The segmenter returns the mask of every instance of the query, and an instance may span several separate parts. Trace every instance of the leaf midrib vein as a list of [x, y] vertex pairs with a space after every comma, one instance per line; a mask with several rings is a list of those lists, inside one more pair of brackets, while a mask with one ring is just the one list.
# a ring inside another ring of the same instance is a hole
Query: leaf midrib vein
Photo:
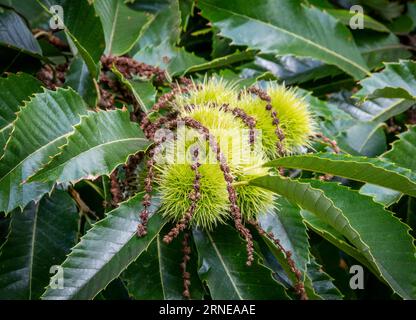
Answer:
[[210, 241], [212, 246], [218, 257], [228, 277], [237, 295], [240, 300], [244, 300], [239, 291], [223, 259], [221, 254], [218, 249], [210, 233], [211, 232], [207, 232], [207, 235]]
[[308, 39], [289, 31], [279, 27], [267, 22], [242, 14], [223, 8], [210, 4], [205, 3], [204, 5], [220, 10], [230, 13], [232, 15], [239, 16], [243, 18], [249, 19], [268, 26], [277, 30], [283, 33], [289, 34], [291, 36], [309, 44], [336, 57], [354, 66], [360, 70], [368, 76], [372, 75], [368, 70], [353, 61], [348, 59], [334, 51], [328, 49]]
[[[125, 142], [130, 141], [138, 140], [142, 140], [144, 141], [145, 139], [140, 137], [137, 137], [133, 138], [129, 138], [114, 140], [108, 142], [102, 143], [82, 152], [74, 156], [72, 156], [68, 159], [62, 163], [57, 166], [47, 170], [47, 166], [53, 162], [48, 163], [39, 173], [40, 175], [51, 170], [55, 170], [65, 165], [72, 160], [77, 158], [84, 154], [92, 151], [95, 149], [108, 145]], [[62, 154], [61, 152], [60, 154], [56, 156], [58, 156]], [[34, 177], [38, 174], [36, 174], [32, 177]]]

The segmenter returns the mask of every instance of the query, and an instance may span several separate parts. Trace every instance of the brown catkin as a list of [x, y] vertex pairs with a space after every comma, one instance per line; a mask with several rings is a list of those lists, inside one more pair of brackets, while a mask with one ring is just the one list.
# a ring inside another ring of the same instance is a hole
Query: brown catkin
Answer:
[[183, 287], [183, 297], [187, 299], [191, 299], [190, 291], [191, 279], [190, 273], [187, 270], [187, 264], [190, 260], [191, 248], [189, 244], [190, 233], [185, 233], [184, 236], [182, 243], [182, 247], [183, 259], [180, 265], [181, 273], [182, 271]]
[[285, 256], [292, 273], [295, 275], [297, 281], [294, 285], [295, 292], [299, 296], [301, 300], [308, 300], [308, 297], [306, 293], [302, 277], [302, 273], [296, 266], [294, 261], [291, 256], [292, 256], [292, 252], [289, 251], [284, 248], [279, 240], [275, 236], [272, 232], [266, 232], [260, 225], [257, 221], [251, 219], [250, 224], [256, 228], [260, 235], [268, 237], [277, 247]]
[[[341, 151], [337, 144], [338, 143], [334, 140], [331, 140], [331, 139], [325, 136], [321, 133], [316, 133], [315, 136], [316, 138], [321, 139], [322, 142], [327, 145], [332, 149], [335, 154], [339, 154]], [[326, 174], [318, 178], [322, 181], [328, 181], [332, 179], [334, 175]]]
[[123, 196], [118, 178], [118, 169], [115, 169], [110, 175], [110, 192], [112, 196], [112, 205], [114, 206], [118, 206], [118, 203], [122, 201], [123, 201]]
[[274, 110], [271, 104], [271, 97], [263, 90], [259, 88], [255, 87], [251, 87], [247, 89], [248, 92], [256, 95], [262, 100], [266, 102], [266, 110], [269, 111], [272, 119], [272, 124], [276, 127], [275, 131], [277, 138], [276, 147], [279, 155], [282, 156], [285, 154], [284, 146], [283, 141], [285, 137], [284, 133], [280, 126], [280, 121], [276, 110]]
[[199, 150], [195, 149], [193, 153], [193, 163], [190, 168], [195, 172], [195, 177], [193, 183], [193, 191], [189, 195], [189, 199], [191, 200], [191, 204], [188, 210], [184, 215], [180, 221], [170, 230], [168, 234], [164, 236], [163, 241], [168, 244], [172, 242], [174, 238], [176, 238], [189, 224], [196, 209], [197, 203], [201, 199], [200, 187], [200, 183], [201, 175], [198, 169], [201, 165], [198, 161], [199, 154]]

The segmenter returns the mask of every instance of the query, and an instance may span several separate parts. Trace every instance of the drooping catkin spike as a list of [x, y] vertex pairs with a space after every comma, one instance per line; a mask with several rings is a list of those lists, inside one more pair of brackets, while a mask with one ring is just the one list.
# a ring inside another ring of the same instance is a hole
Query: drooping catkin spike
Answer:
[[154, 172], [155, 158], [154, 160], [155, 153], [155, 149], [162, 143], [167, 139], [164, 136], [160, 141], [156, 141], [148, 153], [149, 158], [146, 163], [147, 167], [147, 174], [144, 183], [145, 194], [142, 202], [143, 208], [140, 214], [140, 222], [137, 228], [137, 234], [140, 238], [147, 234], [147, 224], [150, 212], [149, 211], [151, 204], [152, 194], [153, 188]]
[[189, 299], [191, 299], [190, 291], [191, 279], [190, 274], [187, 270], [187, 264], [190, 260], [191, 248], [189, 244], [190, 233], [185, 233], [184, 236], [182, 243], [182, 247], [183, 259], [180, 265], [181, 273], [182, 271], [183, 285], [183, 294], [184, 298]]
[[226, 112], [230, 112], [236, 117], [240, 119], [249, 129], [249, 142], [252, 148], [253, 146], [254, 148], [255, 138], [255, 129], [256, 121], [253, 117], [248, 115], [245, 111], [240, 108], [230, 108], [228, 104], [223, 104], [220, 108], [220, 110], [222, 110]]
[[259, 88], [255, 87], [248, 87], [247, 92], [257, 95], [260, 99], [266, 102], [266, 110], [269, 111], [271, 116], [273, 125], [276, 127], [275, 131], [277, 138], [276, 147], [279, 155], [282, 156], [285, 154], [284, 146], [283, 141], [285, 137], [284, 133], [280, 126], [280, 121], [276, 110], [274, 110], [271, 104], [271, 97], [263, 90]]
[[[332, 149], [335, 154], [339, 154], [341, 151], [337, 144], [338, 143], [334, 140], [331, 140], [331, 139], [325, 136], [321, 133], [316, 133], [315, 136], [316, 138], [320, 139], [323, 143], [327, 145]], [[332, 179], [334, 175], [326, 174], [318, 178], [322, 181], [328, 181]]]
[[113, 206], [117, 206], [119, 202], [123, 201], [123, 197], [119, 181], [118, 180], [118, 169], [116, 169], [111, 173], [110, 178], [110, 192], [112, 196], [112, 204]]
[[191, 204], [188, 210], [183, 217], [171, 230], [168, 234], [164, 236], [163, 241], [168, 244], [172, 242], [174, 238], [176, 238], [189, 224], [196, 209], [197, 203], [201, 199], [200, 187], [200, 183], [201, 175], [198, 169], [201, 165], [198, 161], [199, 154], [199, 150], [196, 148], [193, 153], [192, 158], [193, 156], [193, 163], [190, 168], [195, 172], [195, 177], [193, 183], [193, 191], [189, 195], [189, 199], [191, 200]]
[[112, 70], [110, 69], [115, 66], [123, 76], [129, 79], [134, 75], [137, 75], [151, 79], [150, 78], [154, 76], [157, 83], [164, 83], [166, 80], [166, 74], [164, 70], [160, 68], [148, 65], [142, 62], [140, 62], [130, 57], [122, 56], [121, 57], [108, 55], [109, 56], [102, 56], [101, 61], [104, 71]]
[[160, 97], [156, 103], [152, 106], [151, 110], [156, 112], [162, 109], [167, 109], [171, 104], [175, 97], [180, 94], [184, 94], [188, 92], [192, 84], [189, 79], [183, 77], [179, 79], [179, 83], [175, 83], [171, 85], [172, 89], [171, 91], [166, 93], [161, 96]]
[[325, 136], [321, 133], [317, 133], [315, 134], [316, 138], [317, 138], [321, 139], [323, 143], [329, 145], [334, 152], [334, 153], [339, 154], [341, 151], [337, 144], [338, 143], [334, 140], [331, 140], [331, 139]]
[[302, 277], [302, 273], [296, 266], [294, 261], [291, 256], [292, 256], [292, 252], [289, 251], [284, 248], [279, 239], [278, 240], [272, 232], [266, 232], [260, 225], [257, 221], [252, 220], [248, 222], [256, 228], [260, 235], [264, 235], [268, 237], [277, 247], [285, 256], [292, 273], [294, 274], [297, 280], [294, 285], [295, 293], [299, 296], [301, 300], [308, 300], [308, 297], [306, 293]]

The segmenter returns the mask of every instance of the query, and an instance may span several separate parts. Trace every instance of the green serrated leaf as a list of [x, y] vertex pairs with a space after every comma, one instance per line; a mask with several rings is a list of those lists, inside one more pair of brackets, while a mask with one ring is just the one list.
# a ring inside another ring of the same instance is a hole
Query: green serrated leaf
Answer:
[[16, 113], [18, 112], [23, 101], [27, 100], [31, 95], [42, 91], [40, 82], [30, 75], [22, 73], [8, 75], [8, 78], [0, 78], [0, 158], [1, 158], [7, 141], [12, 130], [12, 124], [16, 117]]
[[[108, 214], [105, 218], [94, 225], [74, 248], [63, 263], [64, 289], [58, 289], [48, 288], [41, 298], [47, 300], [67, 300], [72, 299], [81, 300], [92, 299], [145, 251], [161, 230], [165, 223], [160, 214], [154, 214], [149, 218], [147, 235], [141, 238], [137, 237], [136, 232], [139, 221], [138, 214], [142, 208], [141, 202], [143, 197], [142, 192], [122, 204]], [[159, 205], [155, 203], [151, 208], [151, 212], [155, 212]], [[55, 275], [51, 280], [55, 280]]]
[[[183, 234], [179, 235], [172, 243], [168, 244], [163, 242], [163, 237], [171, 230], [172, 226], [168, 224], [149, 246], [148, 250], [145, 252], [123, 272], [122, 277], [126, 282], [129, 293], [134, 299], [141, 300], [145, 299], [174, 300], [183, 300], [183, 282], [182, 273], [180, 267], [183, 258], [182, 249]], [[187, 264], [187, 272], [189, 272], [191, 277], [190, 294], [192, 300], [199, 300], [203, 298], [204, 292], [197, 274], [197, 262], [198, 256], [191, 246], [191, 259]]]
[[21, 17], [15, 12], [11, 10], [0, 8], [0, 45], [20, 51], [36, 57], [42, 57], [42, 51], [39, 44], [30, 31], [22, 17]]
[[248, 60], [252, 60], [255, 56], [255, 50], [247, 50], [245, 51], [237, 51], [229, 55], [223, 56], [201, 64], [192, 66], [185, 70], [184, 74], [196, 72], [229, 66], [233, 64]]
[[139, 40], [130, 53], [137, 60], [166, 69], [171, 76], [181, 74], [186, 70], [195, 65], [205, 64], [205, 60], [176, 46], [180, 39], [181, 21], [181, 16], [179, 8], [178, 0], [174, 0], [157, 13], [153, 21], [144, 28]]
[[14, 212], [11, 219], [10, 232], [1, 252], [0, 259], [0, 299], [39, 299], [45, 288], [49, 283], [49, 276], [57, 271], [50, 268], [61, 263], [76, 241], [77, 237], [79, 216], [74, 202], [66, 192], [57, 190], [50, 196], [46, 196], [37, 204], [31, 203], [21, 212]]
[[87, 66], [81, 57], [77, 56], [72, 61], [67, 72], [65, 81], [65, 85], [70, 87], [77, 91], [81, 97], [85, 100], [89, 106], [94, 107], [96, 106], [98, 100], [98, 96], [97, 87], [95, 83], [93, 78], [90, 73]]
[[126, 162], [129, 156], [147, 148], [151, 144], [144, 136], [138, 125], [130, 121], [129, 112], [120, 110], [114, 110], [110, 111], [102, 111], [94, 113], [81, 117], [81, 122], [74, 126], [74, 132], [67, 137], [67, 143], [61, 148], [61, 152], [57, 155], [39, 171], [27, 180], [28, 182], [35, 181], [54, 181], [57, 183], [78, 181], [82, 179], [90, 179], [95, 178], [101, 175], [108, 175], [119, 165]]
[[305, 289], [309, 299], [318, 300], [341, 300], [343, 297], [342, 293], [336, 287], [333, 283], [333, 279], [329, 275], [323, 271], [322, 266], [317, 263], [315, 258], [312, 256], [310, 257], [311, 261], [307, 266], [307, 274], [305, 282]]
[[306, 227], [301, 216], [299, 207], [295, 206], [282, 197], [276, 200], [276, 209], [274, 212], [262, 215], [259, 215], [259, 222], [263, 229], [268, 232], [272, 232], [280, 241], [281, 245], [288, 251], [292, 253], [292, 258], [294, 261], [296, 266], [300, 271], [305, 272], [307, 263], [309, 262], [309, 247], [308, 236], [306, 232]]
[[398, 98], [412, 100], [416, 100], [416, 80], [415, 76], [416, 72], [416, 62], [408, 60], [401, 60], [400, 62], [394, 63], [385, 63], [385, 69], [379, 73], [375, 73], [370, 77], [365, 79], [360, 82], [362, 89], [354, 95], [360, 98], [372, 98], [372, 99], [380, 97], [389, 98]]
[[416, 171], [416, 158], [408, 155], [416, 155], [416, 126], [409, 126], [408, 130], [398, 135], [399, 140], [396, 140], [389, 151], [382, 155], [382, 158], [390, 161], [402, 167], [407, 168], [413, 171]]
[[390, 32], [390, 30], [384, 25], [371, 17], [364, 14], [352, 12], [348, 10], [336, 9], [326, 9], [325, 11], [340, 21], [345, 25], [349, 26], [350, 24], [351, 18], [355, 17], [355, 18], [363, 20], [364, 26], [365, 29], [369, 29], [381, 32]]
[[407, 49], [405, 45], [401, 44], [400, 39], [392, 33], [386, 34], [375, 34], [372, 32], [361, 32], [363, 31], [354, 34], [355, 41], [361, 53], [365, 59], [370, 69], [378, 68], [383, 66], [383, 62], [395, 62], [401, 59], [409, 59], [412, 55]]
[[261, 264], [258, 257], [255, 253], [255, 260], [251, 268], [246, 265], [247, 256], [244, 243], [239, 237], [236, 231], [230, 227], [224, 225], [216, 228], [213, 232], [196, 229], [193, 230], [194, 239], [200, 259], [198, 272], [201, 280], [206, 282], [213, 299], [232, 300], [259, 299], [288, 299], [283, 286], [273, 279], [270, 269]]
[[348, 242], [344, 236], [334, 228], [327, 224], [314, 214], [306, 210], [301, 210], [301, 214], [308, 228], [319, 235], [326, 240], [341, 250], [361, 263], [365, 266], [375, 274], [377, 275], [374, 266], [372, 266], [370, 262], [366, 260], [366, 257], [362, 254], [354, 247], [350, 244]]
[[372, 100], [368, 100], [361, 102], [351, 97], [351, 93], [344, 91], [331, 95], [330, 99], [331, 103], [335, 104], [344, 111], [348, 113], [355, 118], [361, 121], [378, 123], [383, 122], [395, 116], [404, 112], [414, 105], [415, 101], [400, 99], [392, 99], [380, 98]]
[[139, 11], [133, 10], [126, 6], [123, 0], [109, 0], [105, 1], [95, 1], [94, 4], [96, 10], [101, 19], [104, 31], [106, 43], [106, 48], [105, 53], [119, 56], [128, 52], [136, 42], [138, 39], [142, 28], [149, 20], [150, 16]]
[[219, 0], [205, 0], [197, 2], [204, 16], [210, 20], [214, 26], [219, 28], [222, 35], [233, 40], [233, 44], [240, 45], [246, 45], [252, 48], [259, 49], [265, 53], [273, 53], [277, 55], [290, 54], [305, 57], [311, 57], [335, 65], [358, 80], [369, 74], [366, 64], [358, 50], [348, 29], [333, 17], [315, 8], [306, 7], [295, 1], [275, 0], [248, 2], [244, 0], [226, 2]]
[[[99, 62], [105, 48], [105, 41], [104, 34], [100, 19], [96, 14], [93, 4], [86, 0], [72, 0], [70, 1], [63, 1], [62, 5], [63, 9], [63, 21], [60, 19], [68, 39], [72, 41], [73, 46], [72, 47], [73, 51], [78, 51], [79, 54], [84, 60], [92, 77], [96, 79], [99, 73]], [[43, 9], [50, 14], [49, 7], [57, 3], [51, 3], [47, 0], [36, 0]]]
[[32, 174], [50, 160], [50, 158], [59, 152], [59, 147], [65, 143], [67, 135], [73, 130], [73, 126], [79, 122], [81, 115], [88, 111], [84, 101], [71, 89], [59, 89], [55, 91], [47, 90], [31, 98], [22, 108], [13, 124], [13, 130], [6, 146], [4, 154], [0, 162], [0, 211], [8, 212], [17, 207], [23, 207], [32, 200], [37, 201], [45, 193], [51, 190], [53, 183], [42, 183], [38, 182], [21, 184]]
[[295, 155], [294, 156], [284, 157], [266, 163], [265, 166], [294, 168], [331, 174], [350, 179], [374, 184], [396, 190], [412, 196], [416, 196], [416, 179], [413, 173], [409, 170], [396, 166], [394, 163], [378, 159], [326, 153], [319, 153], [315, 154]]
[[120, 82], [124, 84], [127, 88], [133, 95], [137, 102], [141, 107], [143, 112], [149, 112], [155, 101], [156, 97], [157, 91], [150, 80], [148, 81], [136, 80], [126, 79], [122, 73], [113, 65], [112, 71], [116, 75]]
[[300, 182], [277, 176], [267, 176], [252, 180], [251, 184], [268, 189], [286, 197], [290, 201], [297, 204], [302, 208], [315, 214], [324, 222], [332, 227], [348, 239], [366, 258], [379, 272], [392, 289], [405, 299], [414, 299], [416, 295], [416, 275], [413, 271], [416, 267], [416, 249], [413, 244], [413, 240], [409, 233], [409, 227], [403, 223], [380, 205], [372, 201], [372, 198], [362, 195], [355, 191], [337, 184], [317, 181]]
[[[412, 172], [416, 171], [416, 163], [415, 158], [409, 155], [415, 154], [416, 150], [416, 126], [410, 126], [407, 131], [399, 135], [399, 140], [397, 140], [392, 144], [392, 148], [380, 157], [394, 163], [404, 168], [410, 169]], [[386, 206], [390, 206], [400, 200], [402, 193], [386, 188], [371, 184], [366, 184], [360, 189], [360, 193], [374, 197], [375, 201], [380, 203]]]

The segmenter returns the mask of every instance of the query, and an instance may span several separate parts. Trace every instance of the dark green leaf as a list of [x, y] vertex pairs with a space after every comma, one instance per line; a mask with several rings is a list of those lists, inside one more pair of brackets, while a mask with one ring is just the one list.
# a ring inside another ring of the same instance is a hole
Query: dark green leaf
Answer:
[[18, 14], [11, 10], [5, 9], [0, 6], [0, 45], [12, 48], [34, 56], [41, 56], [42, 52], [38, 42], [34, 37], [22, 18]]
[[411, 54], [404, 45], [400, 43], [400, 39], [392, 33], [386, 34], [377, 34], [373, 32], [364, 32], [361, 29], [359, 33], [354, 34], [354, 38], [361, 53], [365, 59], [370, 69], [382, 67], [384, 62], [395, 62], [400, 59], [406, 59], [412, 56]]
[[39, 171], [31, 177], [28, 181], [54, 181], [57, 183], [78, 181], [82, 179], [92, 179], [104, 174], [108, 175], [119, 165], [126, 162], [127, 158], [141, 150], [145, 150], [150, 143], [144, 136], [138, 125], [130, 121], [129, 112], [120, 110], [95, 112], [81, 118], [81, 122], [74, 126], [74, 130], [72, 134], [68, 136], [66, 144], [62, 147], [62, 151], [57, 155]]
[[151, 23], [146, 26], [136, 45], [130, 52], [136, 60], [144, 62], [148, 64], [158, 66], [167, 70], [170, 75], [174, 75], [182, 73], [186, 70], [194, 65], [199, 65], [205, 62], [205, 60], [190, 53], [176, 46], [179, 41], [180, 33], [181, 16], [180, 14], [178, 0], [173, 0], [169, 5], [165, 7], [159, 12]]
[[322, 266], [317, 263], [315, 258], [311, 255], [311, 261], [307, 267], [307, 276], [305, 282], [305, 288], [308, 295], [309, 299], [337, 300], [341, 300], [343, 296], [333, 283], [333, 279], [326, 273], [322, 270]]
[[[99, 17], [96, 15], [94, 7], [88, 0], [72, 0], [70, 1], [63, 1], [62, 5], [64, 14], [63, 21], [59, 21], [65, 26], [65, 32], [73, 44], [72, 49], [74, 51], [78, 51], [79, 54], [84, 60], [92, 77], [97, 78], [99, 71], [98, 63], [105, 48], [105, 41], [103, 29]], [[58, 4], [56, 3], [50, 3], [49, 0], [36, 0], [43, 9], [48, 12], [51, 5]]]
[[308, 8], [295, 1], [275, 0], [248, 2], [244, 0], [229, 2], [218, 0], [204, 0], [197, 3], [202, 10], [202, 14], [221, 30], [221, 35], [232, 39], [235, 45], [246, 45], [252, 48], [259, 49], [265, 53], [273, 53], [277, 55], [293, 54], [297, 56], [310, 57], [335, 65], [354, 77], [359, 79], [369, 74], [367, 67], [348, 30], [334, 18], [316, 8]]
[[[407, 131], [399, 135], [399, 139], [394, 142], [391, 149], [380, 157], [403, 167], [406, 168], [416, 172], [416, 163], [415, 158], [409, 155], [415, 154], [416, 150], [416, 127], [409, 127]], [[401, 193], [393, 190], [370, 184], [366, 184], [360, 189], [360, 193], [367, 195], [373, 196], [376, 201], [385, 205], [388, 206], [398, 201], [402, 195]]]
[[337, 9], [327, 9], [326, 12], [333, 16], [344, 24], [348, 26], [350, 25], [351, 18], [356, 17], [354, 18], [361, 19], [362, 19], [364, 23], [364, 28], [373, 30], [381, 32], [390, 32], [390, 30], [384, 25], [371, 17], [364, 14], [352, 12], [347, 10]]
[[89, 106], [94, 107], [97, 103], [98, 97], [97, 88], [85, 62], [79, 57], [75, 57], [71, 63], [68, 71], [66, 75], [65, 85], [69, 86], [79, 93], [80, 96], [86, 101]]
[[288, 168], [295, 168], [312, 171], [327, 173], [358, 181], [367, 182], [397, 190], [410, 195], [416, 196], [416, 180], [413, 174], [408, 170], [397, 166], [390, 162], [379, 159], [374, 159], [362, 157], [357, 157], [346, 155], [339, 155], [333, 154], [319, 153], [315, 154], [296, 155], [277, 159], [267, 163], [266, 166], [273, 166], [278, 167], [282, 166]]
[[67, 254], [76, 242], [78, 231], [78, 223], [79, 217], [75, 204], [69, 195], [65, 192], [56, 190], [50, 197], [46, 196], [37, 204], [31, 203], [21, 212], [17, 211], [13, 212], [8, 238], [2, 249], [0, 259], [0, 299], [39, 299], [45, 288], [49, 283], [49, 277], [57, 271], [50, 268], [61, 264]]
[[360, 84], [363, 88], [355, 94], [357, 97], [364, 98], [375, 98], [379, 97], [390, 98], [398, 98], [412, 100], [416, 100], [416, 80], [415, 76], [416, 72], [416, 62], [403, 60], [397, 63], [385, 63], [386, 68], [382, 71], [378, 73], [374, 73], [371, 77], [362, 80]]
[[107, 0], [105, 1], [95, 1], [94, 4], [97, 12], [101, 19], [104, 31], [106, 43], [106, 54], [123, 55], [129, 51], [138, 39], [142, 28], [149, 21], [149, 15], [131, 9], [124, 4], [124, 0]]
[[239, 237], [236, 231], [228, 226], [219, 226], [213, 232], [194, 229], [194, 236], [195, 242], [200, 259], [199, 266], [199, 273], [201, 280], [206, 282], [213, 299], [233, 300], [258, 299], [286, 299], [288, 298], [283, 287], [272, 278], [271, 270], [262, 265], [257, 255], [255, 255], [255, 260], [251, 268], [246, 265], [247, 256], [244, 243]]
[[263, 215], [259, 215], [259, 220], [260, 224], [265, 231], [271, 232], [279, 239], [282, 246], [288, 251], [292, 253], [292, 258], [294, 261], [297, 268], [303, 272], [306, 270], [306, 265], [309, 261], [309, 245], [308, 238], [302, 216], [301, 216], [299, 207], [295, 206], [282, 197], [276, 200], [276, 211], [274, 212]]
[[[129, 267], [123, 274], [123, 278], [126, 282], [129, 294], [137, 300], [148, 299], [175, 300], [179, 300], [183, 299], [183, 280], [180, 265], [183, 258], [182, 249], [183, 233], [170, 244], [163, 243], [163, 236], [169, 232], [172, 227], [171, 225], [167, 225], [149, 246], [148, 250], [145, 252], [133, 263]], [[200, 281], [197, 274], [197, 265], [198, 257], [195, 252], [191, 252], [191, 259], [187, 264], [187, 271], [191, 276], [190, 295], [193, 300], [199, 300], [203, 298], [203, 292]]]
[[0, 78], [0, 159], [3, 154], [3, 151], [12, 129], [12, 122], [16, 119], [16, 114], [25, 100], [28, 100], [32, 94], [41, 92], [41, 83], [30, 75], [20, 73], [18, 74], [12, 74], [5, 78]]
[[[116, 209], [112, 211], [102, 220], [95, 224], [72, 250], [62, 265], [65, 283], [64, 289], [55, 289], [48, 287], [42, 298], [59, 300], [76, 299], [92, 299], [113, 280], [119, 276], [122, 271], [144, 252], [160, 231], [165, 223], [160, 214], [154, 214], [149, 218], [148, 233], [145, 237], [138, 238], [136, 232], [139, 221], [138, 214], [142, 208], [141, 203], [143, 194], [139, 194], [123, 203]], [[154, 206], [151, 211], [156, 211]]]
[[36, 182], [23, 184], [21, 183], [59, 152], [59, 147], [65, 143], [67, 135], [73, 130], [73, 126], [79, 122], [81, 115], [87, 112], [86, 106], [82, 99], [71, 89], [59, 89], [55, 91], [47, 91], [35, 95], [30, 101], [25, 103], [13, 124], [13, 130], [0, 163], [0, 211], [10, 211], [17, 207], [23, 207], [32, 200], [38, 201], [42, 195], [50, 190], [53, 184]]
[[284, 196], [290, 201], [297, 204], [304, 209], [312, 212], [347, 238], [366, 258], [378, 271], [388, 284], [403, 298], [411, 299], [416, 297], [416, 275], [413, 271], [416, 267], [416, 249], [413, 244], [413, 240], [409, 233], [409, 227], [403, 223], [380, 205], [372, 201], [372, 198], [362, 195], [355, 191], [337, 184], [314, 181], [307, 183], [295, 181], [277, 176], [269, 176], [252, 180], [251, 184], [268, 189]]

